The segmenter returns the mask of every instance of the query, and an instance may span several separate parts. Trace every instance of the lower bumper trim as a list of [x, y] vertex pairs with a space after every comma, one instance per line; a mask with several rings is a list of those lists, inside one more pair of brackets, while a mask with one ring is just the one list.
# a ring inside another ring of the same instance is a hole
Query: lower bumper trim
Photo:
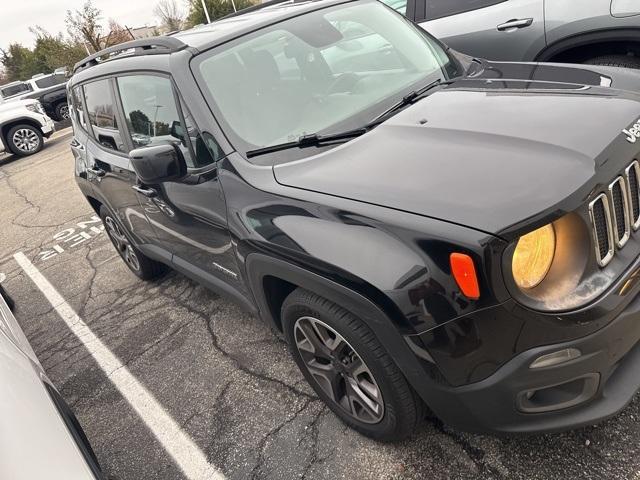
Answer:
[[[539, 433], [556, 432], [596, 424], [615, 415], [628, 405], [640, 388], [640, 294], [614, 321], [596, 333], [574, 341], [537, 348], [519, 354], [489, 377], [479, 382], [457, 387], [430, 383], [421, 394], [421, 386], [416, 387], [435, 414], [445, 423], [456, 429], [476, 432], [511, 433]], [[581, 356], [558, 365], [535, 369], [529, 367], [535, 359], [562, 349], [573, 349], [583, 352]]]

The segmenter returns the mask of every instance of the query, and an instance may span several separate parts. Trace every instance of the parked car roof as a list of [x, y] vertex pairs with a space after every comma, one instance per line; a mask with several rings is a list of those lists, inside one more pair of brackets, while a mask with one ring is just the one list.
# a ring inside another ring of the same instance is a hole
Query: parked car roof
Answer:
[[191, 29], [174, 34], [173, 36], [190, 46], [200, 50], [204, 50], [272, 24], [310, 11], [338, 4], [352, 2], [357, 0], [310, 0], [312, 1], [279, 3], [243, 13], [226, 17], [208, 24], [197, 26]]

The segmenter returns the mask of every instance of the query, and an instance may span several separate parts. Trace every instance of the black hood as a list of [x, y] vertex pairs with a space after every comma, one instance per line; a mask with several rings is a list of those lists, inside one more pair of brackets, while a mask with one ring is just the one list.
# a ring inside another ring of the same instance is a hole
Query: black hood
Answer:
[[[547, 212], [576, 207], [599, 183], [612, 177], [632, 161], [640, 148], [640, 142], [631, 145], [622, 132], [640, 119], [640, 94], [600, 86], [609, 82], [594, 70], [525, 64], [490, 64], [472, 77], [467, 77], [421, 100], [362, 137], [319, 155], [274, 167], [275, 178], [281, 184], [365, 202], [441, 219], [499, 235], [509, 228]], [[581, 74], [583, 83], [560, 83], [557, 79], [578, 78]], [[493, 75], [500, 65], [509, 70], [498, 79]], [[567, 197], [573, 197], [573, 206], [566, 204]]]

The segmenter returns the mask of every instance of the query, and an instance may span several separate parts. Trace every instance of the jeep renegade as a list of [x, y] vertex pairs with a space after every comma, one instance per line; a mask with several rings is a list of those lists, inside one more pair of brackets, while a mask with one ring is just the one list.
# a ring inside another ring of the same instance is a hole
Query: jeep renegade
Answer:
[[639, 143], [627, 140], [640, 114], [640, 73], [596, 67], [489, 62], [455, 53], [390, 8], [374, 0], [325, 0], [263, 7], [178, 34], [135, 41], [101, 51], [78, 63], [69, 85], [77, 182], [84, 196], [103, 220], [110, 239], [134, 274], [151, 280], [169, 267], [233, 299], [283, 334], [303, 375], [337, 416], [365, 435], [388, 441], [406, 437], [418, 426], [426, 406], [453, 428], [489, 432], [547, 432], [593, 424], [621, 411], [640, 386], [640, 183]]

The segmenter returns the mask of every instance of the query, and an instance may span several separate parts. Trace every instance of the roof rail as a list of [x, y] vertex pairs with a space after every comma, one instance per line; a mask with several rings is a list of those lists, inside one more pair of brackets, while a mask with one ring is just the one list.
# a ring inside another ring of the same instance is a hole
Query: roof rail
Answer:
[[135, 49], [134, 55], [143, 55], [167, 53], [173, 53], [187, 48], [187, 44], [174, 37], [157, 36], [159, 37], [154, 37], [139, 39], [126, 42], [104, 49], [87, 57], [74, 65], [73, 74], [82, 69], [92, 66], [97, 65], [102, 57], [112, 56], [117, 53], [121, 53], [128, 50]]

